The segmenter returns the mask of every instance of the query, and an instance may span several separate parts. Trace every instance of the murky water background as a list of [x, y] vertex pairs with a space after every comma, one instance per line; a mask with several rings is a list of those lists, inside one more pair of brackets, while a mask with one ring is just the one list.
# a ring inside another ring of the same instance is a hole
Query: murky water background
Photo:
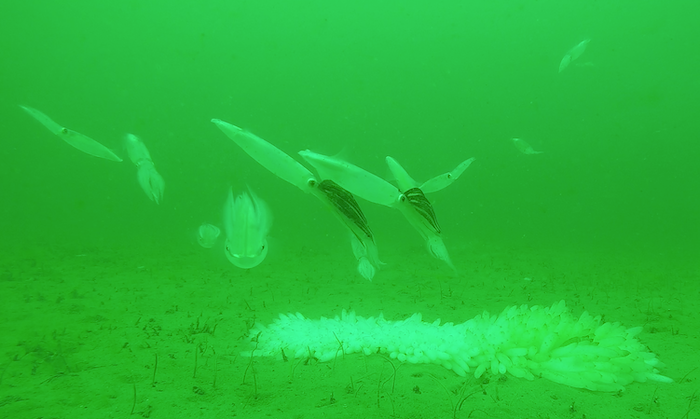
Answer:
[[[487, 390], [457, 417], [512, 417], [512, 403], [523, 403], [527, 418], [607, 414], [681, 417], [693, 404], [699, 361], [694, 351], [699, 289], [697, 98], [695, 4], [516, 2], [501, 3], [445, 2], [438, 6], [412, 2], [390, 4], [256, 1], [180, 3], [155, 1], [91, 2], [9, 1], [0, 6], [0, 122], [4, 131], [0, 152], [2, 329], [0, 408], [12, 417], [117, 417], [130, 413], [170, 418], [176, 411], [199, 417], [281, 415], [356, 417], [433, 417], [436, 410], [449, 417], [463, 380], [437, 366], [400, 366], [394, 387], [384, 383], [394, 371], [383, 358], [350, 357], [331, 364], [289, 366], [272, 359], [258, 361], [258, 399], [237, 353], [246, 346], [245, 333], [253, 320], [268, 322], [280, 312], [300, 311], [309, 316], [335, 315], [342, 307], [398, 319], [420, 311], [428, 319], [463, 321], [481, 312], [524, 303], [547, 305], [564, 298], [576, 313], [585, 310], [646, 330], [640, 337], [666, 364], [674, 385], [634, 384], [622, 397], [584, 392], [541, 381], [466, 383]], [[386, 178], [385, 155], [395, 156], [418, 181], [447, 172], [469, 156], [477, 159], [457, 182], [430, 196], [459, 276], [428, 255], [418, 235], [397, 212], [361, 201], [387, 266], [370, 284], [357, 275], [344, 228], [318, 202], [261, 168], [209, 122], [216, 117], [251, 130], [294, 157], [303, 148], [342, 157]], [[219, 224], [228, 187], [242, 191], [249, 184], [268, 202], [275, 216], [270, 253], [263, 265], [246, 273], [228, 264], [221, 249], [201, 249], [196, 243], [196, 228], [203, 222]], [[161, 206], [149, 201], [137, 184], [134, 165], [93, 158], [67, 145], [22, 111], [18, 105], [34, 106], [63, 125], [94, 138], [125, 158], [122, 140], [128, 131], [142, 137], [167, 185]], [[559, 74], [559, 63], [568, 49], [589, 37], [587, 52]], [[544, 154], [523, 155], [510, 142], [511, 137], [523, 138]], [[158, 357], [155, 387], [151, 374]], [[196, 352], [200, 370], [192, 372]]]

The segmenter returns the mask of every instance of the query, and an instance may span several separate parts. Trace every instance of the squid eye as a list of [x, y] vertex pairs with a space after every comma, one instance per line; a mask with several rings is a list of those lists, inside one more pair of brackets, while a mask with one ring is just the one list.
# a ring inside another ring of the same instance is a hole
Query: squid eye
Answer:
[[64, 128], [61, 129], [61, 133], [64, 134], [68, 134], [69, 130], [68, 132], [68, 129], [64, 127]]
[[307, 185], [311, 187], [315, 187], [316, 185], [316, 180], [314, 179], [310, 179], [307, 181]]
[[399, 202], [405, 202], [407, 198], [406, 197], [404, 194], [401, 194], [399, 197]]

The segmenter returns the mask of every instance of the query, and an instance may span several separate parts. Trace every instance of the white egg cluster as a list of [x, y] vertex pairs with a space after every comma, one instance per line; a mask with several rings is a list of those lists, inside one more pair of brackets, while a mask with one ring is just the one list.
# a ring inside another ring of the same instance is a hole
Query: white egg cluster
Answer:
[[584, 312], [579, 318], [574, 317], [562, 301], [549, 307], [510, 306], [498, 315], [491, 315], [486, 312], [461, 324], [433, 322], [423, 322], [420, 313], [400, 321], [388, 321], [381, 316], [365, 318], [345, 311], [335, 318], [307, 319], [300, 314], [282, 314], [270, 326], [256, 325], [249, 334], [255, 342], [255, 349], [245, 354], [257, 356], [286, 356], [298, 358], [314, 357], [323, 362], [350, 353], [385, 354], [402, 362], [439, 364], [462, 376], [472, 372], [477, 378], [488, 370], [492, 375], [507, 374], [532, 380], [537, 376], [575, 387], [599, 391], [619, 391], [628, 383], [648, 381], [671, 382], [672, 380], [659, 374], [657, 368], [663, 366], [651, 352], [635, 338], [642, 328], [626, 329], [618, 323], [601, 323], [601, 316], [593, 317]]

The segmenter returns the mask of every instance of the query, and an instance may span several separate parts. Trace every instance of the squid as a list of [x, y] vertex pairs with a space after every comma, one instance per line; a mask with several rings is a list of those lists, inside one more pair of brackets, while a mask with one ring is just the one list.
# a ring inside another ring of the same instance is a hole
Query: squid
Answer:
[[559, 73], [565, 70], [572, 62], [580, 57], [585, 51], [591, 39], [585, 39], [572, 48], [565, 54], [560, 63], [559, 68]]
[[131, 160], [137, 167], [137, 179], [142, 189], [146, 194], [148, 198], [158, 204], [162, 201], [165, 185], [163, 178], [157, 171], [148, 150], [142, 140], [134, 134], [127, 134], [125, 138], [125, 143], [128, 155]]
[[400, 183], [409, 188], [402, 191], [383, 179], [352, 164], [336, 158], [319, 154], [308, 150], [298, 152], [302, 157], [314, 167], [322, 178], [330, 179], [351, 193], [373, 203], [397, 209], [406, 217], [409, 222], [419, 233], [424, 240], [428, 250], [433, 257], [444, 262], [454, 270], [455, 268], [441, 237], [441, 231], [432, 205], [419, 187], [411, 186], [415, 182], [401, 169], [405, 175], [400, 176]]
[[215, 245], [217, 240], [220, 235], [220, 230], [217, 226], [207, 223], [203, 223], [198, 229], [198, 235], [197, 240], [200, 245], [205, 248], [211, 248]]
[[219, 119], [212, 119], [213, 123], [228, 137], [232, 140], [257, 162], [281, 179], [293, 185], [301, 190], [318, 198], [350, 231], [352, 249], [358, 264], [357, 269], [361, 276], [368, 280], [372, 281], [377, 269], [384, 263], [379, 260], [378, 252], [374, 237], [364, 214], [352, 194], [331, 179], [320, 180], [308, 169], [288, 155], [268, 142], [248, 131]]
[[40, 111], [31, 107], [19, 105], [21, 108], [38, 121], [53, 133], [70, 145], [79, 150], [87, 154], [97, 157], [118, 162], [124, 161], [108, 148], [93, 139], [82, 134], [62, 126]]
[[225, 254], [229, 261], [236, 266], [243, 269], [250, 269], [256, 267], [265, 259], [268, 252], [268, 244], [267, 237], [272, 224], [272, 215], [266, 203], [257, 196], [250, 188], [248, 192], [244, 192], [234, 198], [233, 191], [230, 189], [224, 212], [224, 225], [226, 234], [225, 247]]
[[521, 152], [524, 154], [530, 155], [537, 154], [541, 154], [545, 152], [541, 151], [535, 151], [531, 145], [524, 140], [523, 140], [519, 138], [512, 138], [511, 140], [516, 148]]

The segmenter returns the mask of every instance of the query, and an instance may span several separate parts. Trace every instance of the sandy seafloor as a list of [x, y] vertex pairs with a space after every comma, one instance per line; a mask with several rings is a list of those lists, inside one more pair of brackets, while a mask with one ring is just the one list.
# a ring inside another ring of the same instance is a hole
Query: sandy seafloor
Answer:
[[[0, 291], [9, 304], [2, 304], [0, 418], [223, 418], [228, 417], [331, 418], [700, 418], [697, 396], [700, 389], [698, 262], [667, 254], [619, 254], [488, 247], [475, 244], [450, 250], [461, 274], [457, 276], [417, 246], [413, 255], [381, 253], [387, 265], [370, 284], [355, 273], [349, 253], [330, 254], [306, 247], [268, 261], [248, 272], [214, 262], [211, 251], [194, 245], [186, 251], [83, 249], [12, 249], [4, 251], [9, 264], [0, 271]], [[257, 321], [268, 324], [280, 313], [300, 312], [308, 317], [333, 316], [347, 308], [367, 317], [383, 313], [387, 319], [401, 319], [420, 311], [425, 320], [464, 321], [486, 310], [493, 313], [515, 304], [549, 305], [563, 298], [576, 315], [585, 310], [631, 327], [641, 325], [645, 328], [638, 337], [667, 365], [661, 372], [675, 380], [673, 384], [635, 383], [619, 394], [590, 392], [539, 379], [529, 381], [508, 376], [464, 379], [438, 365], [402, 365], [379, 355], [346, 355], [326, 364], [310, 360], [253, 359], [238, 356], [241, 350], [250, 349], [247, 331]]]

